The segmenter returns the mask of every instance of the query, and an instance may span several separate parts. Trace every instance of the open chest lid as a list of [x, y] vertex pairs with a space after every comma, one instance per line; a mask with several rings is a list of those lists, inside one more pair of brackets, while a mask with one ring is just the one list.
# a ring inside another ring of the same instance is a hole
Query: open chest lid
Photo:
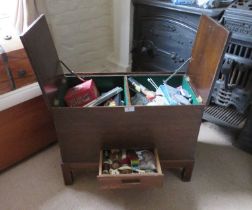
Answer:
[[[192, 57], [187, 74], [190, 79], [190, 83], [195, 91], [202, 99], [204, 104], [208, 104], [210, 99], [211, 90], [216, 79], [216, 77], [221, 67], [223, 58], [230, 35], [229, 31], [212, 19], [206, 16], [202, 16], [193, 49], [192, 53]], [[60, 64], [60, 60], [49, 29], [45, 16], [41, 15], [28, 29], [25, 33], [20, 36], [29, 58], [49, 108], [52, 103], [53, 97], [57, 94], [60, 82], [64, 76], [64, 73]]]

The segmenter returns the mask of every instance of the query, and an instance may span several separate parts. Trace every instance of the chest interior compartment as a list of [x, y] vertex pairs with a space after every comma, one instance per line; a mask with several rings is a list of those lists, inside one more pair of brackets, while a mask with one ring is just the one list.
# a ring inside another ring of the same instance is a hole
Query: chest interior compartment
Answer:
[[[122, 91], [116, 95], [120, 95], [119, 99], [120, 101], [113, 106], [119, 107], [132, 106], [157, 106], [159, 105], [168, 106], [173, 104], [153, 104], [149, 103], [144, 94], [137, 91], [129, 84], [129, 80], [133, 79], [150, 91], [156, 94], [157, 89], [151, 84], [147, 81], [150, 79], [158, 86], [156, 87], [165, 86], [164, 81], [169, 77], [166, 75], [150, 75], [146, 76], [140, 75], [136, 75], [132, 74], [127, 76], [112, 76], [114, 75], [107, 76], [97, 75], [89, 77], [85, 77], [85, 80], [93, 80], [96, 85], [98, 92], [102, 95], [113, 89], [117, 87], [122, 89]], [[177, 94], [181, 95], [181, 92], [178, 90], [184, 90], [190, 97], [190, 105], [200, 105], [202, 102], [202, 98], [196, 94], [191, 85], [189, 77], [182, 75], [176, 75], [167, 82], [167, 87], [174, 88], [173, 91], [176, 91]], [[62, 79], [60, 87], [58, 93], [55, 97], [54, 102], [54, 107], [67, 107], [64, 97], [69, 89], [70, 89], [82, 83], [75, 77], [70, 75], [66, 75], [64, 79]], [[104, 102], [94, 107], [100, 106], [106, 106], [106, 102], [115, 97], [113, 96]], [[135, 97], [142, 97], [144, 101], [142, 102], [140, 98], [140, 102], [136, 103]], [[183, 105], [177, 101], [177, 104], [172, 105]]]

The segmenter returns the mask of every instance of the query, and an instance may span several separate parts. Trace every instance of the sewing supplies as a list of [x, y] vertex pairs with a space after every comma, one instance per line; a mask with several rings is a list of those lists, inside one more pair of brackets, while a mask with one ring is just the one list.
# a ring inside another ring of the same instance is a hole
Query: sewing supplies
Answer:
[[93, 80], [92, 79], [84, 82], [69, 89], [66, 94], [64, 98], [65, 102], [66, 102], [67, 106], [72, 107], [82, 107], [94, 100], [99, 96], [99, 93], [95, 84]]
[[157, 172], [156, 167], [156, 162], [154, 154], [151, 150], [128, 150], [122, 149], [124, 150], [104, 150], [103, 153], [103, 158], [104, 158], [102, 166], [102, 173], [105, 174], [115, 175], [124, 174], [142, 174], [153, 173]]
[[128, 77], [129, 84], [133, 89], [134, 87], [134, 90], [140, 93], [144, 94], [147, 99], [150, 100], [154, 99], [156, 95], [155, 92], [149, 90], [137, 81], [131, 77], [129, 79]]
[[96, 99], [85, 105], [85, 107], [92, 107], [97, 106], [105, 102], [109, 99], [123, 91], [124, 90], [120, 87], [117, 87], [99, 97]]
[[149, 100], [141, 93], [136, 93], [135, 96], [132, 97], [131, 100], [132, 105], [138, 106], [142, 106], [140, 105], [144, 106], [148, 104], [149, 102]]
[[114, 97], [110, 99], [105, 102], [104, 106], [108, 107], [112, 107], [121, 106], [122, 104], [121, 98], [121, 94], [120, 93], [118, 94]]
[[[64, 62], [60, 60], [58, 64], [62, 64], [70, 73], [71, 74], [81, 81], [81, 84], [79, 84], [69, 89], [66, 94], [64, 98], [64, 100], [67, 106], [72, 107], [82, 107], [92, 101], [96, 99], [99, 95], [99, 93], [95, 83], [92, 79], [88, 80], [86, 80], [69, 68]], [[57, 101], [56, 99], [55, 104], [56, 106], [60, 105], [60, 101], [59, 100]], [[66, 87], [66, 85], [62, 85], [62, 87]]]
[[156, 166], [155, 159], [153, 152], [152, 152], [148, 150], [144, 150], [142, 151], [138, 151], [136, 152], [140, 161], [139, 163], [139, 167], [141, 170], [154, 171], [156, 170]]
[[157, 85], [153, 80], [152, 78], [148, 78], [147, 80], [157, 91], [159, 87]]
[[176, 94], [173, 96], [176, 101], [181, 105], [189, 105], [192, 103], [190, 101], [183, 96], [178, 94]]
[[188, 99], [191, 99], [192, 97], [191, 93], [190, 95], [189, 92], [182, 88], [184, 87], [180, 86], [177, 88], [179, 90], [181, 95]]

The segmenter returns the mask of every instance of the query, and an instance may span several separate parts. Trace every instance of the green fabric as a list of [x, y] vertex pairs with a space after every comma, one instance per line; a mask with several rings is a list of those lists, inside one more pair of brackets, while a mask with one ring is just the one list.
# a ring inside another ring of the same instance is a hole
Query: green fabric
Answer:
[[183, 77], [182, 85], [183, 89], [187, 90], [189, 93], [190, 94], [192, 95], [193, 105], [200, 105], [200, 104], [199, 100], [198, 100], [196, 95], [191, 86], [190, 85], [190, 84], [186, 76]]
[[[153, 80], [157, 85], [158, 86], [162, 85], [164, 80], [167, 79], [167, 76], [149, 76], [151, 77], [145, 76], [134, 76], [136, 77], [132, 77], [144, 86], [150, 90], [155, 91], [155, 89], [147, 80], [148, 78], [152, 78]], [[176, 87], [180, 86], [180, 85], [182, 82], [183, 76], [176, 76], [170, 80], [168, 84], [171, 86]]]
[[[169, 80], [168, 85], [169, 85], [176, 88], [180, 86], [182, 86], [185, 90], [189, 92], [190, 95], [192, 95], [193, 105], [199, 105], [200, 103], [197, 98], [197, 96], [190, 85], [189, 81], [187, 81], [187, 77], [183, 75], [179, 75], [175, 76]], [[145, 77], [142, 76], [138, 77], [132, 77], [135, 79], [139, 82], [144, 86], [149, 89], [153, 91], [155, 91], [155, 88], [146, 80], [150, 77], [143, 76]], [[151, 77], [153, 80], [157, 85], [158, 86], [162, 85], [164, 80], [167, 79], [168, 76], [153, 76]]]

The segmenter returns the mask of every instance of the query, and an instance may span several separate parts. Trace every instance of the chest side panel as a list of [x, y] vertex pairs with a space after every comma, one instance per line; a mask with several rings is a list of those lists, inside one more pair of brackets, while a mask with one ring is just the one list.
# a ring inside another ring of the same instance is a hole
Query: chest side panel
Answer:
[[197, 91], [198, 93], [206, 104], [209, 102], [209, 95], [211, 94], [211, 90], [214, 82], [215, 82], [216, 76], [219, 71], [220, 67], [222, 64], [223, 57], [226, 50], [227, 43], [229, 39], [229, 32], [222, 26], [212, 19], [206, 16], [202, 16], [201, 19], [199, 28], [193, 49], [192, 54], [192, 60], [189, 66], [188, 74], [191, 80], [191, 83]]
[[41, 15], [28, 29], [25, 33], [20, 36], [22, 42], [29, 58], [44, 96], [49, 107], [52, 105], [54, 97], [58, 90], [58, 83], [63, 76], [63, 71], [59, 63], [59, 59], [48, 25], [45, 16]]
[[105, 108], [83, 109], [76, 109], [72, 110], [62, 109], [53, 110], [54, 114], [55, 122], [61, 148], [62, 156], [64, 162], [94, 162], [98, 161], [99, 153], [100, 149], [105, 147], [120, 148], [132, 148], [155, 147], [158, 149], [161, 159], [193, 159], [196, 144], [201, 121], [203, 106], [174, 106], [172, 107], [136, 107], [134, 112], [126, 113], [123, 108], [103, 109]]

